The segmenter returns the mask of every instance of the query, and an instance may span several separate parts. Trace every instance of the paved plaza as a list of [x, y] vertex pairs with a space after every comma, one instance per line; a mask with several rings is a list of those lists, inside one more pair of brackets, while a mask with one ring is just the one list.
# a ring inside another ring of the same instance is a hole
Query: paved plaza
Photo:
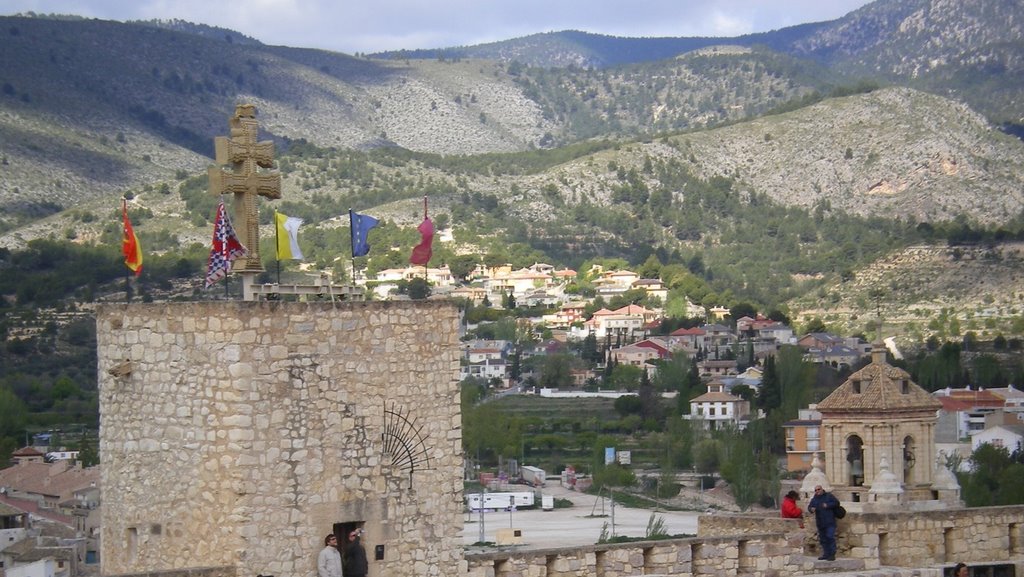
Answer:
[[[645, 537], [652, 513], [663, 520], [667, 534], [696, 534], [698, 512], [658, 511], [639, 509], [616, 505], [613, 513], [610, 501], [605, 497], [598, 497], [565, 489], [553, 483], [542, 489], [543, 495], [552, 495], [557, 499], [568, 499], [574, 502], [574, 507], [544, 511], [539, 507], [530, 510], [488, 512], [483, 515], [484, 541], [495, 542], [498, 530], [511, 528], [520, 530], [522, 537], [521, 548], [534, 549], [595, 544], [601, 536], [602, 529], [607, 523], [607, 535]], [[462, 542], [469, 545], [480, 541], [480, 512], [467, 513]]]

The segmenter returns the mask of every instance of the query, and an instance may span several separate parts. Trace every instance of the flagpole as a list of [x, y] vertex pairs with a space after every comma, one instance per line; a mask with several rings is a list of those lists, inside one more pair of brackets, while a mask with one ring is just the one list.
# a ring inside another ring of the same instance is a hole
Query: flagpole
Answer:
[[[126, 299], [126, 303], [131, 303], [131, 293], [130, 280], [131, 276], [130, 271], [126, 264], [125, 271], [125, 281]], [[126, 204], [127, 203], [126, 198], [122, 197], [123, 207], [123, 214], [126, 214], [127, 209]], [[122, 238], [124, 238], [125, 231], [124, 230], [125, 225], [122, 222], [122, 230], [123, 228]]]
[[279, 249], [280, 244], [278, 220], [278, 212], [275, 208], [274, 215], [275, 245], [276, 268], [277, 274], [277, 284], [280, 285], [281, 281], [280, 248]]
[[[428, 217], [428, 197], [425, 195], [423, 199], [424, 217], [425, 221]], [[424, 264], [424, 280], [426, 285], [429, 285], [428, 276], [428, 270], [429, 258]]]
[[355, 251], [356, 249], [354, 241], [355, 237], [355, 227], [353, 210], [349, 208], [350, 225], [351, 265], [352, 274], [350, 279], [353, 286], [356, 284], [356, 276]]

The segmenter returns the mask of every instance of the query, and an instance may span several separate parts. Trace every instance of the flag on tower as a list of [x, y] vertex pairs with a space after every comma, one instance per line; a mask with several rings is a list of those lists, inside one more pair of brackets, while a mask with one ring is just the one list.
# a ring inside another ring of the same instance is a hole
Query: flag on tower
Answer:
[[126, 200], [123, 198], [123, 230], [122, 249], [125, 259], [125, 265], [137, 276], [141, 274], [143, 263], [143, 257], [141, 247], [127, 214]]
[[370, 247], [368, 243], [368, 232], [379, 224], [379, 220], [371, 216], [362, 214], [355, 212], [349, 209], [351, 237], [352, 257], [364, 256], [368, 254]]
[[303, 260], [304, 257], [299, 246], [297, 236], [298, 228], [304, 223], [303, 219], [295, 217], [289, 217], [283, 213], [275, 212], [275, 218], [277, 234], [277, 260]]
[[206, 278], [206, 288], [210, 287], [219, 280], [225, 277], [233, 260], [247, 255], [248, 251], [241, 243], [235, 233], [222, 200], [218, 206], [214, 227], [213, 237]]
[[434, 227], [432, 222], [427, 215], [427, 197], [424, 197], [424, 219], [417, 229], [421, 235], [421, 242], [414, 247], [410, 260], [411, 264], [426, 266], [432, 255], [432, 242], [434, 234]]
[[421, 235], [421, 242], [414, 247], [409, 261], [413, 264], [426, 266], [432, 256], [432, 241], [434, 234], [434, 227], [432, 221], [426, 216], [417, 229]]

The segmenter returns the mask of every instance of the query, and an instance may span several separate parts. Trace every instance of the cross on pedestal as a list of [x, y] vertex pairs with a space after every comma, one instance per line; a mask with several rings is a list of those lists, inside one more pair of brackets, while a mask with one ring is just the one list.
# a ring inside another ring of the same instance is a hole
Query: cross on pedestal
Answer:
[[[273, 167], [274, 146], [271, 141], [257, 142], [258, 124], [255, 118], [255, 106], [251, 104], [236, 105], [235, 115], [230, 119], [230, 137], [215, 137], [215, 160], [218, 165], [209, 167], [209, 191], [214, 195], [233, 193], [236, 220], [242, 221], [236, 229], [242, 242], [249, 251], [249, 257], [238, 260], [232, 267], [233, 272], [263, 273], [259, 248], [258, 208], [256, 202], [256, 195], [278, 200], [281, 196], [281, 175], [275, 171], [260, 172], [260, 168], [268, 169]], [[230, 170], [223, 169], [222, 165], [230, 165]]]

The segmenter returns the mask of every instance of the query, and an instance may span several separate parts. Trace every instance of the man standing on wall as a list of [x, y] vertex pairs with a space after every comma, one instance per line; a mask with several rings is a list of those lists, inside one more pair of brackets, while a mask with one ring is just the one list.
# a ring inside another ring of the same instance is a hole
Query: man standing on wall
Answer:
[[345, 547], [345, 577], [366, 577], [368, 570], [368, 563], [365, 551], [360, 541], [361, 529], [354, 529], [349, 530], [348, 537], [348, 542]]
[[325, 547], [321, 550], [318, 556], [318, 577], [342, 577], [342, 571], [341, 556], [337, 546], [337, 537], [333, 534], [328, 534], [324, 540]]
[[839, 505], [838, 499], [830, 493], [824, 491], [819, 484], [814, 491], [814, 496], [808, 504], [808, 512], [814, 514], [820, 543], [822, 548], [822, 555], [817, 559], [821, 560], [834, 561], [836, 553], [836, 519], [835, 512]]

